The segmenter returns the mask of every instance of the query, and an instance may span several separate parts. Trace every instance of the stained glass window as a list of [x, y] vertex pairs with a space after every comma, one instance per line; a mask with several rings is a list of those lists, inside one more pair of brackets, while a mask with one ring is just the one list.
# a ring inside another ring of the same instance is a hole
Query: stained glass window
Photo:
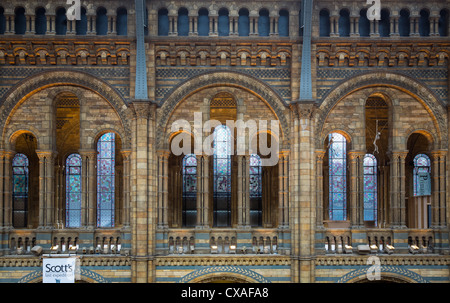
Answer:
[[23, 154], [19, 153], [15, 155], [12, 162], [13, 176], [13, 226], [17, 228], [27, 226], [28, 208], [29, 165], [29, 159]]
[[430, 159], [427, 155], [423, 154], [417, 154], [414, 159], [414, 177], [413, 175], [414, 183], [414, 196], [424, 196], [431, 195], [431, 177], [430, 173], [431, 169], [431, 164]]
[[249, 169], [250, 199], [250, 222], [251, 226], [262, 226], [262, 175], [261, 158], [256, 154], [251, 154], [250, 157]]
[[371, 154], [366, 154], [363, 160], [364, 182], [364, 221], [377, 221], [377, 161], [375, 157]]
[[183, 179], [183, 201], [182, 216], [183, 226], [187, 227], [191, 227], [195, 226], [196, 222], [197, 208], [196, 204], [197, 198], [197, 157], [193, 154], [187, 154], [183, 159], [182, 167]]
[[338, 133], [333, 133], [329, 135], [329, 209], [329, 220], [346, 220], [347, 189], [346, 178], [346, 159], [347, 155], [346, 148], [346, 140], [344, 136]]
[[80, 154], [72, 154], [67, 157], [66, 162], [66, 227], [81, 227], [81, 192], [82, 194], [81, 185], [81, 166], [82, 160]]
[[98, 151], [97, 160], [97, 227], [114, 227], [115, 184], [115, 133], [105, 133], [99, 140], [97, 144], [97, 153]]
[[219, 125], [214, 132], [214, 144], [213, 167], [213, 173], [214, 177], [213, 184], [214, 210], [213, 208], [214, 226], [231, 226], [231, 136], [229, 128], [223, 125]]

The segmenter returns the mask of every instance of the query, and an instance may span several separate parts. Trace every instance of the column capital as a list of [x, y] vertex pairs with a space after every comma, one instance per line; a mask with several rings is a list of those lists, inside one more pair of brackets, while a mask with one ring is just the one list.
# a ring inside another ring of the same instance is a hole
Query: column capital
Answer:
[[168, 159], [171, 153], [169, 150], [157, 150], [157, 153], [158, 157], [166, 158]]
[[397, 150], [395, 151], [390, 151], [387, 153], [388, 157], [392, 160], [394, 157], [398, 157], [402, 158], [403, 161], [407, 156], [409, 152], [408, 150]]
[[317, 161], [322, 161], [324, 158], [327, 152], [325, 151], [327, 150], [315, 150], [315, 153]]
[[11, 159], [15, 156], [16, 152], [15, 151], [7, 150], [0, 150], [0, 157], [3, 157]]
[[350, 150], [352, 151], [348, 151], [347, 153], [350, 159], [353, 159], [362, 158], [368, 153], [364, 151], [356, 151]]
[[445, 157], [448, 153], [448, 151], [446, 150], [434, 150], [430, 152], [430, 154], [434, 160], [435, 159], [442, 157]]
[[54, 160], [58, 154], [56, 151], [48, 150], [36, 150], [36, 153], [39, 159], [39, 160], [48, 159]]
[[132, 152], [131, 150], [121, 150], [120, 152], [124, 160], [125, 161], [129, 160], [129, 158]]
[[310, 100], [306, 101], [302, 100], [302, 101], [298, 100], [298, 101], [291, 102], [290, 106], [293, 111], [297, 116], [299, 118], [305, 118], [310, 119], [317, 108], [317, 106], [314, 100]]
[[95, 158], [97, 156], [98, 152], [94, 149], [83, 149], [78, 151], [78, 152], [80, 155], [80, 156], [89, 158]]

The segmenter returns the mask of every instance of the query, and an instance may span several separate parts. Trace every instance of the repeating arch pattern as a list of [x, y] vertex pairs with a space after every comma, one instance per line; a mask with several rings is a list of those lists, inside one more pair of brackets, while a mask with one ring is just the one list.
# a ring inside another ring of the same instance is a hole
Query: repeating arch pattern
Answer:
[[[94, 272], [86, 269], [81, 268], [80, 271], [80, 277], [81, 275], [83, 281], [86, 281], [96, 283], [110, 283], [110, 281], [105, 278], [97, 273]], [[41, 282], [42, 280], [42, 269], [38, 269], [26, 275], [19, 280], [18, 283], [32, 283]]]

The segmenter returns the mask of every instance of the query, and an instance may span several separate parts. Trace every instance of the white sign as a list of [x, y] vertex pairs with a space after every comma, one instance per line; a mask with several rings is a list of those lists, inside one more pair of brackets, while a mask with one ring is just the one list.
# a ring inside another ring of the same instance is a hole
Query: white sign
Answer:
[[43, 258], [43, 283], [74, 283], [75, 281], [76, 269], [77, 257], [59, 258]]

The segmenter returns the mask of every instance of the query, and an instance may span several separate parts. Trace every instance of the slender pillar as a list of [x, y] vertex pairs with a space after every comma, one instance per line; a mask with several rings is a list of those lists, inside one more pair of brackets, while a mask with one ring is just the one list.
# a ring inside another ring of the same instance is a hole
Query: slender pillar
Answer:
[[122, 221], [124, 228], [129, 228], [130, 226], [130, 159], [131, 151], [129, 150], [122, 150], [121, 153], [122, 153], [123, 161], [123, 206]]
[[158, 152], [158, 228], [168, 228], [168, 180], [169, 176], [168, 167], [168, 161], [170, 152], [164, 150]]

